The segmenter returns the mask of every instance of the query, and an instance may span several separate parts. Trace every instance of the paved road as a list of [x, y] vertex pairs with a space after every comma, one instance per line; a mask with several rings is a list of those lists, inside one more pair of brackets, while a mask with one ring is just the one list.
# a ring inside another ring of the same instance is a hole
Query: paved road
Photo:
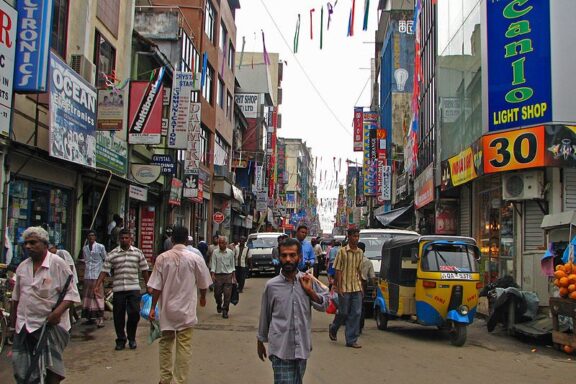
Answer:
[[[304, 381], [309, 384], [372, 383], [480, 383], [484, 384], [496, 381], [500, 383], [564, 383], [573, 380], [576, 365], [575, 360], [549, 347], [507, 337], [500, 332], [489, 334], [481, 320], [470, 327], [467, 345], [461, 348], [451, 346], [446, 336], [436, 330], [398, 322], [390, 322], [390, 332], [377, 331], [374, 321], [368, 321], [360, 342], [364, 348], [356, 350], [344, 346], [342, 329], [337, 343], [329, 341], [327, 331], [331, 316], [321, 313], [314, 313], [313, 328], [313, 350]], [[246, 383], [255, 384], [273, 383], [270, 362], [261, 362], [256, 355], [256, 335], [260, 297], [266, 278], [254, 278], [248, 280], [239, 305], [231, 309], [230, 318], [226, 320], [217, 315], [211, 296], [206, 308], [200, 308], [200, 320], [193, 337], [194, 341], [191, 383], [214, 384]], [[158, 343], [146, 345], [147, 324], [141, 321], [138, 333], [138, 350], [114, 351], [114, 334], [112, 320], [107, 320], [104, 330], [80, 325], [74, 327], [72, 341], [64, 353], [69, 376], [66, 383], [158, 383]], [[8, 360], [4, 354], [0, 359], [0, 383], [13, 383]]]

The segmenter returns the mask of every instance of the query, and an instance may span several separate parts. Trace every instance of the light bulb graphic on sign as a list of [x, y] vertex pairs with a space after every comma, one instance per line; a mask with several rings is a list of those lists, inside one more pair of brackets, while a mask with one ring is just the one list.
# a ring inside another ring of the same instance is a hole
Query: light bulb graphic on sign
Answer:
[[394, 77], [396, 81], [397, 86], [397, 90], [401, 92], [404, 91], [406, 82], [407, 82], [409, 75], [408, 71], [406, 69], [402, 68], [397, 68], [394, 73]]

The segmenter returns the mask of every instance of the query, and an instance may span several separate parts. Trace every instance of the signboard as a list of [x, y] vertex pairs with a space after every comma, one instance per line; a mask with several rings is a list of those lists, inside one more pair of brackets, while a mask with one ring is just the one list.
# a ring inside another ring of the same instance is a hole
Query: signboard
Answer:
[[546, 149], [545, 140], [544, 125], [535, 127], [492, 134], [483, 137], [484, 167], [484, 173], [490, 173], [501, 172], [528, 168], [541, 167], [545, 165], [545, 153]]
[[168, 203], [171, 205], [180, 206], [181, 204], [181, 199], [183, 186], [183, 182], [180, 180], [176, 178], [172, 178], [170, 194]]
[[365, 112], [363, 116], [363, 183], [364, 181], [363, 190], [363, 195], [368, 196], [373, 196], [377, 194], [377, 163], [375, 162], [376, 158], [376, 134], [378, 115], [376, 112]]
[[130, 82], [130, 89], [129, 128], [128, 138], [129, 144], [159, 144], [161, 140], [162, 108], [162, 91], [163, 93], [162, 81], [165, 71], [165, 67], [161, 67], [155, 77], [149, 82]]
[[441, 170], [442, 174], [441, 179], [441, 189], [446, 190], [450, 188], [464, 184], [482, 175], [483, 175], [483, 162], [482, 139], [478, 139], [474, 144], [447, 160], [441, 162]]
[[11, 121], [11, 114], [13, 93], [14, 77], [15, 50], [16, 46], [17, 11], [5, 2], [0, 2], [0, 136], [9, 136]]
[[128, 164], [127, 160], [128, 148], [126, 141], [121, 139], [116, 136], [115, 132], [104, 132], [96, 131], [96, 167], [107, 169], [115, 174], [124, 177], [127, 173], [127, 168]]
[[353, 151], [358, 152], [363, 151], [363, 107], [354, 107], [354, 118], [353, 122], [354, 126], [353, 141]]
[[147, 164], [131, 164], [131, 173], [133, 177], [138, 183], [145, 184], [150, 184], [156, 181], [160, 177], [161, 171], [161, 167], [157, 165]]
[[486, 90], [488, 99], [487, 118], [489, 132], [535, 125], [553, 121], [552, 98], [551, 29], [550, 14], [550, 0], [532, 1], [509, 1], [485, 1], [486, 27], [486, 46], [487, 66], [482, 68], [487, 72]]
[[160, 155], [156, 154], [152, 156], [152, 164], [157, 165], [161, 167], [161, 174], [166, 175], [170, 175], [174, 176], [176, 173], [176, 165], [171, 155]]
[[142, 187], [133, 185], [129, 185], [129, 198], [140, 201], [142, 201], [146, 202], [147, 200], [147, 192], [148, 192], [147, 188]]
[[436, 206], [435, 221], [435, 234], [440, 235], [456, 235], [457, 233], [458, 200], [452, 199], [442, 199], [437, 202]]
[[96, 111], [97, 95], [95, 89], [56, 55], [51, 53], [50, 60], [49, 119], [50, 123], [49, 140], [49, 152], [50, 156], [87, 166], [95, 167], [96, 131]]
[[188, 175], [185, 180], [184, 183], [183, 193], [183, 197], [190, 198], [196, 198], [198, 197], [199, 187], [199, 176], [197, 175]]
[[187, 146], [185, 154], [184, 174], [198, 174], [200, 167], [200, 149], [201, 141], [200, 143], [201, 127], [201, 103], [190, 103], [189, 118], [188, 125], [189, 123]]
[[387, 201], [391, 200], [392, 193], [391, 192], [392, 171], [391, 166], [386, 165], [382, 167], [381, 172], [382, 183], [381, 188], [381, 192], [380, 196], [383, 201]]
[[[189, 197], [189, 200], [196, 203], [202, 203], [203, 201], [203, 188], [204, 182], [200, 177], [198, 174], [198, 184], [197, 195], [194, 197]], [[196, 175], [192, 175], [192, 177], [196, 177]]]
[[167, 135], [168, 136], [167, 145], [168, 148], [187, 149], [188, 129], [190, 128], [189, 119], [189, 114], [191, 98], [191, 92], [200, 90], [200, 76], [198, 73], [174, 71], [170, 112], [170, 118]]
[[220, 224], [224, 222], [225, 218], [224, 214], [221, 212], [215, 212], [213, 215], [213, 222], [217, 224]]
[[252, 93], [236, 93], [235, 96], [235, 102], [236, 102], [246, 118], [258, 118], [258, 103], [259, 95]]
[[[29, 0], [23, 1], [17, 1], [17, 8], [19, 17], [18, 22], [16, 45], [16, 64], [14, 76], [14, 90], [18, 92], [27, 92], [34, 93], [45, 92], [47, 88], [49, 57], [50, 59], [50, 38], [52, 26], [53, 0]], [[0, 24], [0, 31], [5, 25], [7, 24]]]
[[155, 206], [141, 206], [140, 213], [140, 228], [139, 232], [140, 236], [139, 247], [143, 253], [149, 263], [154, 259], [155, 228]]
[[545, 126], [546, 144], [545, 162], [546, 166], [565, 167], [576, 167], [576, 126], [562, 125]]
[[417, 209], [423, 207], [433, 201], [434, 201], [434, 191], [433, 168], [433, 163], [431, 163], [421, 174], [416, 177], [414, 181], [415, 207]]
[[124, 116], [124, 108], [125, 94], [124, 90], [116, 89], [108, 89], [104, 90], [98, 90], [98, 109], [97, 130], [120, 130], [123, 128]]

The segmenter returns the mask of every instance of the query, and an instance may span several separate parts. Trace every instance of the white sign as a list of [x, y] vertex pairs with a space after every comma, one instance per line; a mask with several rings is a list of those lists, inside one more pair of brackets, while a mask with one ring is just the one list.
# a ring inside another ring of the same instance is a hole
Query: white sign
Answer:
[[191, 91], [198, 91], [200, 88], [200, 83], [199, 74], [194, 74], [190, 72], [182, 72], [176, 71], [174, 74], [171, 97], [170, 118], [167, 135], [168, 137], [167, 144], [168, 148], [181, 149], [187, 149], [188, 129], [190, 128], [189, 119], [189, 115], [191, 96]]
[[142, 187], [133, 185], [129, 185], [129, 197], [132, 199], [142, 201], [147, 201], [147, 188]]
[[199, 190], [198, 175], [191, 175], [187, 176], [184, 182], [183, 195], [183, 197], [192, 198], [197, 198], [198, 196]]
[[246, 118], [258, 118], [258, 104], [259, 94], [251, 94], [245, 93], [247, 94], [235, 94], [235, 101], [244, 114]]
[[201, 103], [190, 103], [188, 137], [185, 158], [184, 174], [199, 174], [200, 164], [200, 148], [201, 144], [200, 139], [201, 129]]
[[11, 7], [5, 2], [0, 2], [0, 136], [8, 136], [10, 127], [14, 76], [15, 50], [16, 46], [17, 11]]
[[467, 273], [441, 273], [441, 279], [452, 280], [471, 280], [472, 278], [471, 274]]
[[391, 166], [382, 166], [381, 172], [382, 170], [382, 177], [381, 196], [382, 200], [386, 201], [391, 200], [391, 175], [392, 177]]

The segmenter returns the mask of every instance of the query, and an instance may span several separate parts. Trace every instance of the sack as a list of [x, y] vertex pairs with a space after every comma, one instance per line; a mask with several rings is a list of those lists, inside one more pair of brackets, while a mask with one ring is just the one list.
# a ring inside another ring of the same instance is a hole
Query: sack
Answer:
[[155, 340], [161, 337], [161, 332], [159, 322], [155, 320], [156, 321], [150, 322], [150, 332], [148, 336], [148, 345], [152, 344]]
[[239, 292], [237, 283], [232, 285], [232, 290], [230, 302], [231, 304], [236, 305], [239, 303]]
[[331, 314], [336, 314], [338, 309], [338, 297], [337, 293], [333, 290], [329, 293], [329, 304], [326, 310], [326, 313]]
[[[141, 308], [140, 312], [140, 316], [146, 320], [149, 320], [150, 311], [151, 309], [152, 299], [152, 295], [151, 295], [147, 293], [143, 295], [142, 294], [140, 306]], [[155, 320], [159, 321], [159, 317], [160, 311], [159, 312], [158, 302], [157, 304], [155, 310]]]

